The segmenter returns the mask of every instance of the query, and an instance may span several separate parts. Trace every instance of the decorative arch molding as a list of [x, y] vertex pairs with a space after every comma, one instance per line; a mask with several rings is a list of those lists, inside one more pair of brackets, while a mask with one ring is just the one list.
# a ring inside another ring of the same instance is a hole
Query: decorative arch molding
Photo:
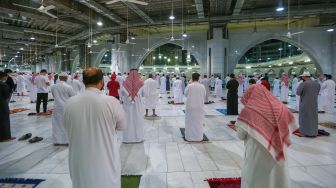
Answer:
[[[173, 44], [181, 47], [182, 48], [183, 48], [183, 44], [180, 43], [182, 42], [174, 41], [160, 41], [152, 45], [149, 49], [149, 51], [147, 51], [141, 56], [138, 57], [136, 61], [134, 69], [135, 68], [139, 68], [142, 63], [145, 59], [152, 51], [153, 50], [157, 48], [166, 44]], [[199, 65], [202, 66], [201, 64], [200, 57], [199, 53], [196, 51], [191, 49], [191, 52], [194, 57]]]
[[[269, 34], [261, 36], [259, 38], [251, 42], [245, 47], [241, 51], [241, 52], [238, 56], [234, 58], [233, 62], [233, 66], [232, 68], [234, 69], [238, 63], [241, 58], [245, 55], [248, 50], [257, 45], [266, 41], [273, 39], [283, 41], [295, 46], [298, 47], [299, 45], [298, 41], [289, 38], [285, 36], [272, 34]], [[308, 56], [314, 60], [316, 68], [322, 72], [324, 72], [321, 67], [317, 59], [319, 59], [316, 51], [303, 41], [300, 41], [300, 46], [302, 46], [305, 50]]]

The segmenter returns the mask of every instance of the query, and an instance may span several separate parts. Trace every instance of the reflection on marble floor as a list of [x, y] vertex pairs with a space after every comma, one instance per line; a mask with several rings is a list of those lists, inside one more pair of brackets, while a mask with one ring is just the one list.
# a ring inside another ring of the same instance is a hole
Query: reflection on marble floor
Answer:
[[[167, 96], [163, 95], [160, 100], [157, 112], [161, 116], [161, 120], [146, 120], [145, 131], [145, 142], [140, 144], [121, 144], [122, 174], [143, 174], [140, 187], [145, 188], [205, 188], [209, 187], [203, 179], [217, 177], [235, 177], [240, 176], [244, 149], [243, 142], [237, 139], [236, 133], [225, 125], [231, 120], [235, 120], [236, 116], [225, 116], [214, 109], [226, 108], [226, 102], [212, 99], [217, 103], [206, 105], [206, 112], [205, 133], [211, 142], [203, 143], [190, 143], [183, 141], [179, 129], [184, 126], [184, 105], [173, 105], [167, 104]], [[22, 107], [31, 109], [31, 111], [22, 112], [11, 115], [12, 135], [18, 137], [29, 132], [36, 136], [41, 136], [46, 139], [38, 143], [32, 144], [25, 142], [13, 141], [0, 144], [0, 177], [38, 178], [47, 179], [37, 187], [40, 188], [63, 188], [72, 187], [68, 169], [68, 149], [64, 147], [53, 146], [51, 140], [51, 117], [26, 116], [35, 109], [35, 104], [30, 104], [27, 97], [14, 97], [16, 103], [11, 103], [10, 108]], [[330, 137], [306, 138], [300, 138], [292, 136], [293, 145], [289, 148], [289, 157], [290, 175], [292, 179], [292, 187], [312, 188], [327, 187], [335, 187], [336, 183], [336, 130], [320, 127], [331, 133]], [[319, 114], [320, 121], [336, 121], [335, 115]], [[289, 106], [293, 107], [295, 103], [294, 98], [290, 98]], [[47, 106], [52, 109], [52, 101]], [[117, 134], [121, 139], [121, 133]]]

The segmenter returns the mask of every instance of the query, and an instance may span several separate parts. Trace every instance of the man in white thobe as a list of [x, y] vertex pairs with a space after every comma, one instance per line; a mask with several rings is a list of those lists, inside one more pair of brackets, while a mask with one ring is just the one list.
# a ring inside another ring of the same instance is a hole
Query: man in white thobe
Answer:
[[144, 92], [143, 83], [140, 79], [138, 74], [137, 69], [132, 69], [129, 75], [124, 82], [121, 92], [121, 97], [123, 104], [124, 109], [127, 115], [128, 126], [123, 132], [123, 143], [136, 143], [143, 142], [144, 136], [144, 118], [143, 116], [145, 107], [143, 103]]
[[288, 100], [288, 94], [289, 88], [288, 90], [289, 82], [288, 77], [287, 75], [283, 73], [281, 81], [280, 99], [284, 104], [287, 104]]
[[155, 111], [157, 104], [158, 100], [158, 96], [157, 87], [158, 83], [157, 81], [153, 79], [153, 75], [151, 74], [149, 74], [147, 80], [145, 80], [144, 85], [144, 91], [145, 95], [144, 102], [146, 110], [146, 114], [145, 115], [147, 118], [149, 109], [152, 109], [153, 113], [152, 116], [157, 116], [157, 113], [156, 115]]
[[23, 96], [26, 90], [25, 87], [26, 89], [26, 81], [23, 75], [23, 73], [19, 73], [17, 77], [17, 95], [20, 96], [20, 95]]
[[295, 76], [297, 75], [293, 75], [294, 78], [292, 80], [292, 89], [291, 96], [295, 96], [296, 95], [296, 91], [298, 86], [298, 81], [299, 81], [297, 77]]
[[71, 83], [71, 87], [72, 87], [76, 95], [83, 93], [85, 91], [85, 87], [83, 83], [82, 82], [77, 79], [79, 79], [78, 75], [75, 75]]
[[206, 93], [204, 100], [205, 103], [209, 103], [210, 86], [210, 82], [212, 82], [207, 78], [207, 74], [206, 76], [205, 74], [203, 79], [201, 79], [200, 83], [205, 87]]
[[69, 167], [73, 188], [108, 188], [106, 187], [120, 188], [121, 184], [121, 166], [120, 161], [119, 146], [117, 138], [117, 130], [125, 129], [127, 125], [124, 111], [119, 101], [113, 97], [104, 94], [100, 91], [104, 86], [103, 75], [102, 71], [94, 67], [90, 67], [83, 71], [83, 81], [86, 87], [86, 91], [81, 95], [77, 95], [69, 99], [64, 107], [63, 122], [69, 136]]
[[192, 76], [192, 81], [186, 88], [184, 93], [187, 99], [186, 101], [185, 120], [185, 139], [188, 141], [202, 141], [203, 139], [203, 135], [204, 131], [203, 128], [205, 111], [204, 108], [204, 100], [206, 93], [204, 86], [198, 82], [200, 75], [197, 73], [193, 73]]
[[174, 102], [175, 104], [179, 104], [183, 103], [183, 89], [182, 84], [183, 84], [179, 77], [177, 77], [173, 84], [173, 90]]
[[160, 92], [161, 94], [165, 94], [166, 92], [166, 78], [164, 74], [163, 74], [161, 78], [160, 79]]
[[223, 96], [222, 81], [220, 77], [217, 77], [215, 83], [215, 93], [216, 97], [220, 97], [218, 98], [224, 97], [225, 99], [225, 96]]
[[213, 75], [210, 77], [210, 87], [211, 91], [214, 91], [215, 83], [216, 80]]
[[280, 96], [280, 88], [279, 90], [280, 86], [280, 81], [277, 76], [273, 81], [273, 95], [277, 97]]
[[297, 92], [297, 88], [301, 85], [299, 84], [303, 83], [303, 81], [300, 76], [300, 79], [299, 79], [295, 93], [296, 97], [296, 111], [299, 111], [300, 101], [300, 96], [296, 94]]
[[333, 113], [334, 111], [335, 93], [335, 82], [332, 80], [332, 76], [328, 74], [326, 75], [326, 79], [323, 83], [321, 87], [321, 104], [323, 111], [325, 111], [327, 113]]
[[68, 134], [63, 124], [62, 118], [64, 110], [64, 106], [67, 100], [71, 97], [75, 95], [75, 93], [71, 86], [66, 83], [67, 78], [67, 73], [63, 72], [59, 74], [59, 80], [61, 81], [51, 87], [51, 92], [54, 98], [54, 110], [52, 116], [52, 140], [55, 146], [56, 145], [66, 145], [69, 143]]

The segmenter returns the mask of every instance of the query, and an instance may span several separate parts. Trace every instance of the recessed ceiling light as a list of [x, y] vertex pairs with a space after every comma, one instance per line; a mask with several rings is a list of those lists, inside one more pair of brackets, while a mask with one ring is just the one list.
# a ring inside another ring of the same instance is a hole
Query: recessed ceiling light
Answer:
[[20, 48], [20, 50], [24, 50], [24, 48]]
[[185, 33], [182, 34], [183, 37], [187, 37], [187, 34]]
[[284, 10], [284, 7], [279, 7], [275, 9], [277, 10], [275, 11], [280, 12]]
[[93, 43], [97, 43], [97, 40], [93, 40]]
[[131, 37], [132, 40], [136, 39], [134, 38], [136, 37]]
[[289, 47], [293, 46], [289, 44], [288, 47]]
[[97, 24], [98, 26], [102, 26], [104, 24], [100, 21], [98, 21]]
[[35, 40], [35, 38], [33, 37], [30, 38], [31, 40]]
[[327, 32], [333, 32], [335, 30], [331, 28], [332, 29], [328, 29]]
[[172, 14], [169, 18], [170, 20], [174, 20], [175, 18], [174, 14], [173, 16]]

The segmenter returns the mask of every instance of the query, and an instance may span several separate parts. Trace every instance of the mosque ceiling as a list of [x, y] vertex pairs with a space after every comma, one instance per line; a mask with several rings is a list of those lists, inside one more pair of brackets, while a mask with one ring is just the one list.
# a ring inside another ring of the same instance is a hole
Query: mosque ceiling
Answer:
[[[129, 30], [132, 35], [146, 35], [147, 32], [154, 33], [166, 33], [170, 31], [171, 20], [167, 18], [173, 13], [175, 17], [174, 23], [176, 31], [182, 31], [182, 22], [187, 31], [207, 30], [211, 25], [220, 24], [228, 24], [228, 27], [234, 29], [248, 27], [266, 27], [281, 24], [286, 24], [287, 14], [287, 1], [253, 0], [141, 0], [149, 4], [147, 6], [121, 1], [111, 4], [106, 4], [111, 0], [43, 0], [43, 7], [53, 6], [47, 13], [54, 15], [57, 19], [37, 9], [41, 6], [41, 0], [0, 0], [0, 55], [3, 61], [7, 61], [15, 55], [20, 48], [23, 53], [27, 53], [33, 49], [40, 48], [39, 53], [45, 53], [60, 50], [55, 48], [56, 38], [60, 46], [65, 45], [72, 45], [89, 38], [89, 26], [92, 26], [92, 31], [93, 35], [112, 34], [121, 34], [125, 35], [128, 19]], [[331, 25], [335, 24], [336, 6], [336, 0], [290, 0], [291, 23], [302, 23], [302, 20], [306, 20], [305, 25], [312, 26], [327, 25]], [[282, 12], [276, 12], [275, 8], [281, 5], [279, 2], [285, 2], [282, 6], [286, 9]], [[104, 24], [101, 26], [96, 26], [99, 21]]]

